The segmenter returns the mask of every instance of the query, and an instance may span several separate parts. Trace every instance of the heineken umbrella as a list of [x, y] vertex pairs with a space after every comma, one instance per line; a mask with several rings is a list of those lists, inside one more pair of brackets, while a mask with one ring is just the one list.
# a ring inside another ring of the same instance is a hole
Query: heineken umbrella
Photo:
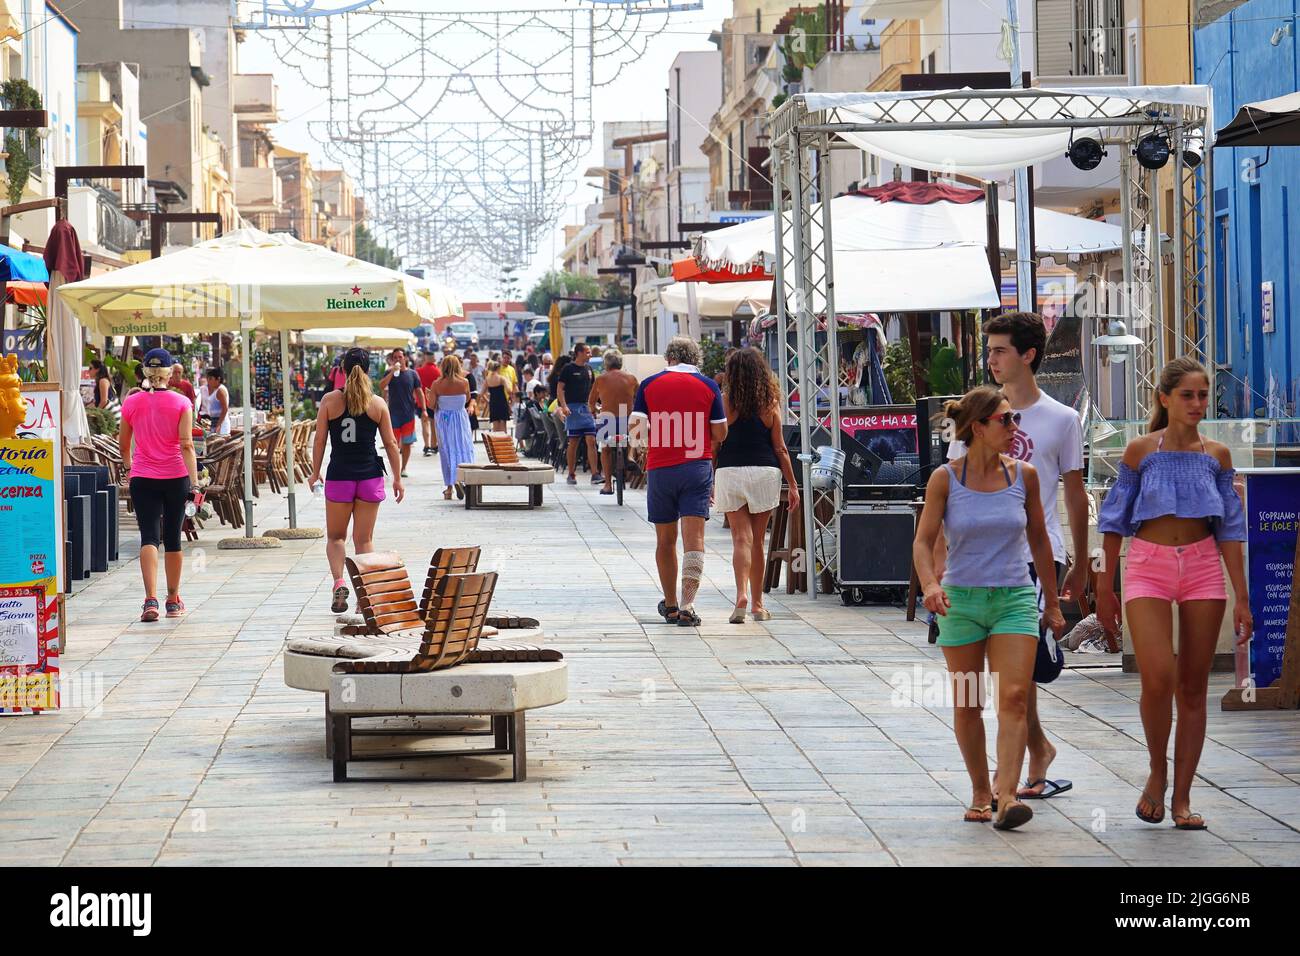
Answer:
[[307, 346], [319, 346], [334, 347], [355, 346], [371, 349], [407, 348], [413, 345], [415, 338], [410, 332], [400, 329], [357, 327], [343, 328], [315, 329], [302, 332], [302, 343]]
[[234, 331], [251, 322], [257, 328], [279, 331], [367, 325], [410, 329], [432, 314], [432, 306], [407, 275], [280, 234], [267, 234], [249, 227], [161, 257], [60, 287], [59, 294], [85, 326], [102, 335], [169, 335]]
[[431, 324], [433, 319], [451, 317], [463, 318], [463, 304], [459, 296], [449, 288], [419, 277], [411, 277], [411, 281], [418, 293], [428, 299], [432, 312], [428, 320]]
[[[285, 422], [290, 423], [287, 331], [365, 325], [409, 330], [433, 314], [429, 299], [418, 292], [410, 276], [280, 234], [268, 234], [248, 227], [142, 263], [59, 287], [58, 294], [83, 324], [101, 335], [170, 335], [240, 331], [242, 344], [246, 537], [253, 537], [252, 419], [250, 353], [254, 331], [279, 331], [284, 379]], [[291, 527], [297, 527], [290, 430], [286, 427], [287, 491]]]

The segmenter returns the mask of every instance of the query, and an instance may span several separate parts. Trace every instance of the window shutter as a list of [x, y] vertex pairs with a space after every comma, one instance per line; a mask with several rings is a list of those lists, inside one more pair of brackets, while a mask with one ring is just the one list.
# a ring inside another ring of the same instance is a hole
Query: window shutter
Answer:
[[1073, 31], [1074, 27], [1074, 0], [1036, 0], [1036, 71], [1037, 75], [1058, 76], [1072, 75], [1074, 71]]

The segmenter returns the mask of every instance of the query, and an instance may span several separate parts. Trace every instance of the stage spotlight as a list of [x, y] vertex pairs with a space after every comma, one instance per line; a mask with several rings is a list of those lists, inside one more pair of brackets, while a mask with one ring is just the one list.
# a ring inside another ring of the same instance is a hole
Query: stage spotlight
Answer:
[[1168, 136], [1158, 132], [1154, 132], [1142, 138], [1133, 151], [1140, 165], [1149, 170], [1160, 170], [1168, 163], [1171, 151], [1171, 145]]
[[1088, 138], [1071, 141], [1066, 155], [1077, 169], [1084, 171], [1088, 171], [1096, 169], [1107, 154], [1101, 143], [1094, 139]]

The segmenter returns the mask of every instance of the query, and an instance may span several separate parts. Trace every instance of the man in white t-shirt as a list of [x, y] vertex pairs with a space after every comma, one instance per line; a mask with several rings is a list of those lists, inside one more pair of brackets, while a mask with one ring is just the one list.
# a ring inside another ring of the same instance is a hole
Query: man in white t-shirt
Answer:
[[[1061, 603], [1078, 598], [1086, 590], [1088, 566], [1088, 499], [1083, 479], [1084, 453], [1081, 424], [1078, 413], [1039, 390], [1034, 377], [1046, 348], [1047, 332], [1041, 317], [1033, 313], [1007, 313], [989, 320], [982, 329], [987, 338], [988, 369], [1021, 419], [1009, 455], [1032, 464], [1037, 470], [1046, 525], [1059, 575], [1067, 560], [1057, 503], [1058, 488], [1063, 480], [1073, 548], [1073, 563], [1060, 591]], [[1017, 793], [1022, 798], [1045, 798], [1071, 788], [1070, 782], [1048, 780], [1047, 772], [1057, 753], [1045, 734], [1038, 716], [1036, 685], [1031, 683], [1027, 703], [1028, 749], [1029, 761], [1027, 785]], [[947, 454], [952, 460], [967, 453], [963, 442], [952, 441]], [[1026, 563], [1033, 567], [1027, 540], [1024, 545]]]

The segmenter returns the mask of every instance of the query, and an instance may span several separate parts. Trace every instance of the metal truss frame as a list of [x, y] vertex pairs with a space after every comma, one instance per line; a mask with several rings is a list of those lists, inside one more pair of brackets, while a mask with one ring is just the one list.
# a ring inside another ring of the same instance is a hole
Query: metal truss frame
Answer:
[[[1131, 331], [1145, 340], [1137, 355], [1144, 384], [1148, 384], [1164, 359], [1166, 334], [1172, 332], [1175, 355], [1192, 355], [1205, 362], [1214, 394], [1214, 265], [1211, 161], [1208, 149], [1201, 149], [1202, 162], [1190, 168], [1184, 161], [1184, 141], [1206, 142], [1207, 109], [1179, 104], [1153, 103], [1118, 88], [1105, 96], [1035, 89], [961, 92], [871, 100], [873, 119], [838, 108], [808, 110], [805, 95], [794, 95], [767, 118], [772, 154], [776, 250], [774, 298], [782, 341], [778, 352], [787, 423], [798, 422], [803, 452], [809, 453], [811, 434], [825, 423], [833, 448], [842, 448], [839, 424], [839, 361], [835, 318], [831, 202], [829, 176], [831, 143], [839, 134], [893, 131], [974, 131], [1048, 129], [1108, 130], [1107, 142], [1121, 142], [1121, 196], [1125, 293], [1120, 300]], [[1130, 156], [1131, 146], [1157, 123], [1171, 132], [1175, 207], [1171, 229], [1175, 283], [1172, 328], [1166, 328], [1160, 248], [1161, 227], [1156, 174], [1140, 168]], [[838, 572], [836, 521], [841, 505], [841, 491], [821, 492], [811, 486], [811, 463], [804, 460], [805, 540], [811, 554], [808, 571], [815, 576], [818, 556], [834, 578]], [[1144, 411], [1151, 389], [1143, 387], [1137, 410]], [[824, 322], [825, 342], [817, 338]]]

